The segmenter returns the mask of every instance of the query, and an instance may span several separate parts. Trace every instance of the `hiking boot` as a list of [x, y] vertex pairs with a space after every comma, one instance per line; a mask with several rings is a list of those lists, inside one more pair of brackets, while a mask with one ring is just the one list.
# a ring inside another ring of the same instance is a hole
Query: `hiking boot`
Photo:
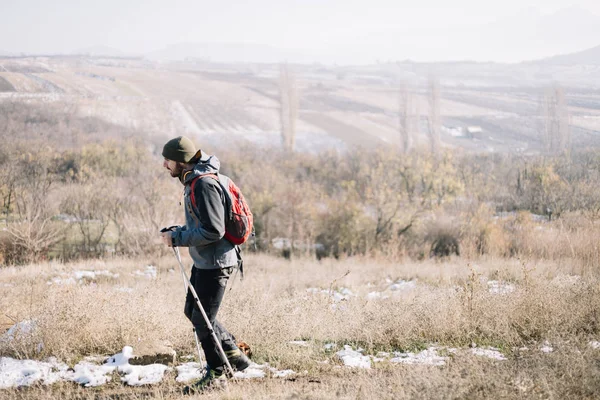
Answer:
[[212, 390], [216, 389], [223, 388], [227, 385], [227, 379], [225, 374], [222, 370], [218, 370], [212, 369], [207, 365], [205, 374], [202, 378], [195, 382], [183, 388], [183, 394], [186, 395], [200, 393], [207, 390]]
[[237, 371], [242, 371], [249, 367], [250, 363], [250, 359], [238, 348], [231, 350], [225, 351], [226, 356], [233, 369]]

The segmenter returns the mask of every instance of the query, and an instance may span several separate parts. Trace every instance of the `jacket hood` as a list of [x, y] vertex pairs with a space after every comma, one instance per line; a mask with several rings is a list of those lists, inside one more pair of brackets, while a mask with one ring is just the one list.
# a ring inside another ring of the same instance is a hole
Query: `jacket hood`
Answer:
[[202, 156], [199, 160], [197, 164], [190, 170], [186, 171], [182, 174], [181, 180], [184, 185], [188, 184], [195, 178], [201, 175], [210, 174], [218, 174], [220, 166], [220, 162], [216, 156], [212, 155], [208, 155], [202, 154]]

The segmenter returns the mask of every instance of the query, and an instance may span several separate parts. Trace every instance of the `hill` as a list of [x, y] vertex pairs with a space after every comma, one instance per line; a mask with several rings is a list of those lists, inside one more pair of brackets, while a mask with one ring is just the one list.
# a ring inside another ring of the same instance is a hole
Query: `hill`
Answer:
[[[432, 75], [440, 78], [441, 86], [441, 140], [445, 146], [480, 152], [512, 152], [535, 153], [542, 149], [540, 126], [542, 122], [539, 112], [541, 96], [557, 81], [566, 88], [567, 101], [571, 108], [572, 137], [575, 146], [600, 145], [600, 87], [594, 88], [600, 80], [600, 67], [586, 68], [551, 64], [443, 63], [423, 63], [401, 62], [349, 67], [291, 64], [299, 103], [296, 130], [296, 150], [313, 152], [329, 148], [400, 146], [398, 94], [404, 84], [411, 84], [411, 140], [415, 146], [428, 145], [429, 80]], [[186, 134], [211, 143], [239, 144], [241, 139], [261, 145], [278, 146], [281, 142], [279, 75], [279, 63], [215, 63], [202, 58], [201, 51], [211, 49], [200, 46], [197, 54], [199, 58], [166, 62], [120, 57], [62, 56], [0, 58], [0, 78], [4, 92], [0, 101], [43, 105], [51, 102], [75, 110], [77, 114], [95, 118], [144, 133], [146, 137], [164, 138], [176, 134]]]
[[600, 65], [600, 45], [591, 48], [577, 52], [559, 55], [543, 59], [538, 61], [538, 63], [560, 65], [576, 65], [580, 64], [587, 65]]

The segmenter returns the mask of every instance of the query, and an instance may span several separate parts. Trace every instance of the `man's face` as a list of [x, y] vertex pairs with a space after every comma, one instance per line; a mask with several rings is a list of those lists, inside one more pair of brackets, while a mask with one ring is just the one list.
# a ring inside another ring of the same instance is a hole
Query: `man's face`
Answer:
[[164, 159], [163, 166], [165, 168], [169, 171], [172, 177], [179, 177], [182, 171], [182, 167], [176, 162], [172, 160]]

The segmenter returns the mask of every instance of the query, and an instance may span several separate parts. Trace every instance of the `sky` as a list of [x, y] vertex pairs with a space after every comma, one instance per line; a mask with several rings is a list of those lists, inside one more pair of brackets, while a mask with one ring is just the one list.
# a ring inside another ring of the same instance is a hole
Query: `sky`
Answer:
[[144, 54], [159, 50], [173, 44], [198, 42], [254, 44], [266, 45], [302, 54], [305, 62], [368, 63], [379, 61], [412, 59], [418, 61], [469, 60], [480, 61], [515, 62], [582, 50], [600, 45], [600, 0], [497, 1], [477, 0], [421, 0], [417, 1], [389, 0], [255, 0], [251, 1], [157, 0], [54, 0], [0, 0], [0, 52], [21, 53], [69, 53], [94, 46], [108, 46], [127, 53]]

